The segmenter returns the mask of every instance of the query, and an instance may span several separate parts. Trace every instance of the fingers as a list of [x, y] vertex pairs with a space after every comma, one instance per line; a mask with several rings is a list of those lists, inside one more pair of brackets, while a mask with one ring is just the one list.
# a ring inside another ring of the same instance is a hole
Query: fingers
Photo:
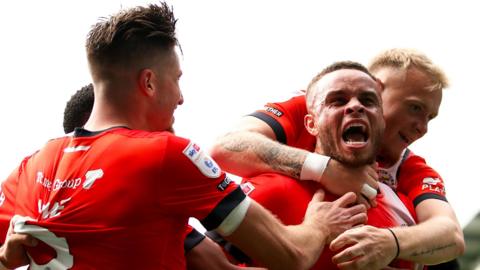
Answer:
[[378, 178], [379, 178], [376, 166], [368, 166], [366, 171], [367, 175], [367, 177], [365, 181], [365, 184], [367, 184], [371, 187], [375, 189], [375, 190], [378, 189]]
[[373, 207], [369, 199], [364, 195], [360, 193], [358, 194], [357, 195], [357, 203], [363, 205], [368, 209], [371, 209], [369, 208]]
[[349, 214], [353, 215], [360, 214], [366, 214], [366, 207], [364, 205], [360, 204], [357, 204], [348, 208]]
[[[361, 212], [356, 213], [352, 215], [351, 220], [352, 227], [354, 226], [366, 224], [367, 220], [367, 215], [364, 208], [363, 210], [362, 208]], [[363, 204], [362, 207], [364, 207]], [[357, 205], [360, 206], [362, 205]]]
[[318, 189], [313, 196], [311, 202], [320, 202], [324, 200], [325, 194], [324, 190], [322, 189]]
[[10, 239], [13, 244], [21, 244], [26, 246], [33, 247], [37, 245], [38, 244], [38, 240], [32, 236], [28, 234], [19, 234], [15, 233], [10, 236]]
[[355, 249], [351, 247], [349, 247], [340, 252], [334, 256], [332, 258], [332, 262], [335, 264], [340, 264], [348, 262], [353, 260], [361, 256], [363, 256], [366, 254], [362, 254], [360, 249]]
[[361, 189], [361, 193], [366, 196], [369, 200], [375, 198], [377, 194], [377, 190], [373, 188], [367, 184], [363, 184], [362, 188]]
[[349, 232], [347, 231], [341, 234], [331, 242], [329, 247], [333, 252], [340, 250], [344, 247], [348, 245], [352, 245], [355, 243], [356, 243], [353, 238], [348, 237], [347, 238], [345, 234]]
[[352, 204], [356, 202], [356, 200], [357, 196], [352, 192], [348, 192], [338, 199], [333, 202], [336, 206], [341, 207], [345, 207]]

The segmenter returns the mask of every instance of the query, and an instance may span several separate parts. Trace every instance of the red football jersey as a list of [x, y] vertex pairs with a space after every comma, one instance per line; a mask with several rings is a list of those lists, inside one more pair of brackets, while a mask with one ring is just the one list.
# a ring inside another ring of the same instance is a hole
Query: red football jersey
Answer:
[[[408, 149], [406, 149], [402, 154], [402, 158], [395, 164], [389, 168], [380, 168], [379, 175], [382, 181], [386, 183], [398, 192], [405, 194], [413, 202], [413, 206], [416, 207], [421, 202], [426, 199], [437, 199], [447, 201], [445, 191], [444, 182], [440, 175], [432, 168], [426, 164], [425, 160]], [[383, 167], [381, 163], [379, 165]]]
[[284, 102], [274, 103], [267, 103], [262, 110], [259, 110], [249, 115], [259, 118], [268, 124], [273, 130], [276, 136], [277, 141], [287, 145], [311, 151], [315, 150], [315, 137], [309, 134], [304, 125], [304, 118], [307, 113], [306, 103], [304, 94], [301, 94], [290, 99]]
[[[279, 218], [285, 225], [292, 225], [302, 223], [305, 212], [312, 197], [315, 192], [321, 185], [312, 181], [301, 181], [279, 174], [264, 174], [253, 178], [243, 179], [242, 183], [242, 187], [249, 196], [269, 210]], [[367, 213], [368, 217], [368, 224], [380, 228], [414, 225], [414, 221], [409, 212], [397, 196], [387, 185], [380, 184], [380, 192], [377, 198], [377, 207], [369, 209]], [[334, 254], [326, 245], [318, 261], [312, 269], [338, 269], [331, 259]], [[413, 263], [399, 260], [392, 262], [391, 266], [403, 268], [413, 269]], [[331, 194], [326, 194], [325, 201], [332, 201], [337, 198]]]
[[[16, 231], [29, 233], [43, 241], [39, 246], [28, 251], [32, 259], [31, 267], [39, 266], [55, 268], [59, 265], [67, 269], [185, 269], [184, 240], [188, 218], [194, 217], [200, 220], [207, 229], [215, 229], [230, 212], [245, 199], [245, 195], [196, 144], [167, 132], [152, 133], [124, 128], [114, 128], [101, 132], [90, 132], [80, 129], [73, 135], [52, 140], [43, 148], [22, 163], [3, 185], [1, 197], [5, 196], [0, 211], [2, 220], [10, 213], [31, 218], [31, 221], [19, 221], [15, 227]], [[12, 189], [14, 181], [17, 186]]]

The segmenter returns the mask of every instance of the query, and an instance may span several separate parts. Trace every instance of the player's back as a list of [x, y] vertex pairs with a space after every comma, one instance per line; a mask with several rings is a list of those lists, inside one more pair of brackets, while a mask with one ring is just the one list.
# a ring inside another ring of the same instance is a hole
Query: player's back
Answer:
[[[181, 139], [168, 133], [153, 133], [118, 128], [96, 134], [78, 129], [75, 137], [66, 137], [53, 140], [22, 165], [18, 183], [18, 191], [16, 195], [16, 214], [33, 218], [35, 221], [20, 222], [17, 229], [30, 233], [46, 243], [29, 250], [34, 260], [31, 266], [62, 264], [67, 268], [78, 269], [184, 269], [183, 248], [183, 235], [188, 214], [180, 210], [184, 205], [178, 204], [171, 195], [177, 191], [182, 194], [181, 186], [182, 178], [188, 177], [178, 172], [189, 168], [174, 167], [176, 155], [169, 155], [172, 151], [181, 153], [188, 143], [186, 139]], [[178, 179], [178, 186], [172, 180], [174, 173]]]

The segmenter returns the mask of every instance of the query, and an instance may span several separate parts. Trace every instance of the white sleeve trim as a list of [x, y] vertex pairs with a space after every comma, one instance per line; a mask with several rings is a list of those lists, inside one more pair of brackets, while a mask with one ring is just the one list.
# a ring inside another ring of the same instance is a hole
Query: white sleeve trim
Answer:
[[247, 196], [240, 204], [231, 211], [216, 230], [217, 232], [223, 236], [228, 236], [234, 232], [238, 227], [241, 223], [245, 217], [247, 211], [249, 207], [251, 202], [251, 198]]

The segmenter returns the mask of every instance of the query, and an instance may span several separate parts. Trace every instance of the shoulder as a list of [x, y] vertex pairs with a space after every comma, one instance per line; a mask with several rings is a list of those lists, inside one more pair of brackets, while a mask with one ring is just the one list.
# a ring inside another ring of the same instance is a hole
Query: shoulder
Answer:
[[438, 175], [438, 174], [435, 169], [434, 169], [429, 165], [427, 164], [426, 160], [422, 157], [413, 153], [412, 151], [408, 156], [402, 164], [400, 173], [411, 174], [415, 174], [422, 173], [431, 174], [433, 173]]

